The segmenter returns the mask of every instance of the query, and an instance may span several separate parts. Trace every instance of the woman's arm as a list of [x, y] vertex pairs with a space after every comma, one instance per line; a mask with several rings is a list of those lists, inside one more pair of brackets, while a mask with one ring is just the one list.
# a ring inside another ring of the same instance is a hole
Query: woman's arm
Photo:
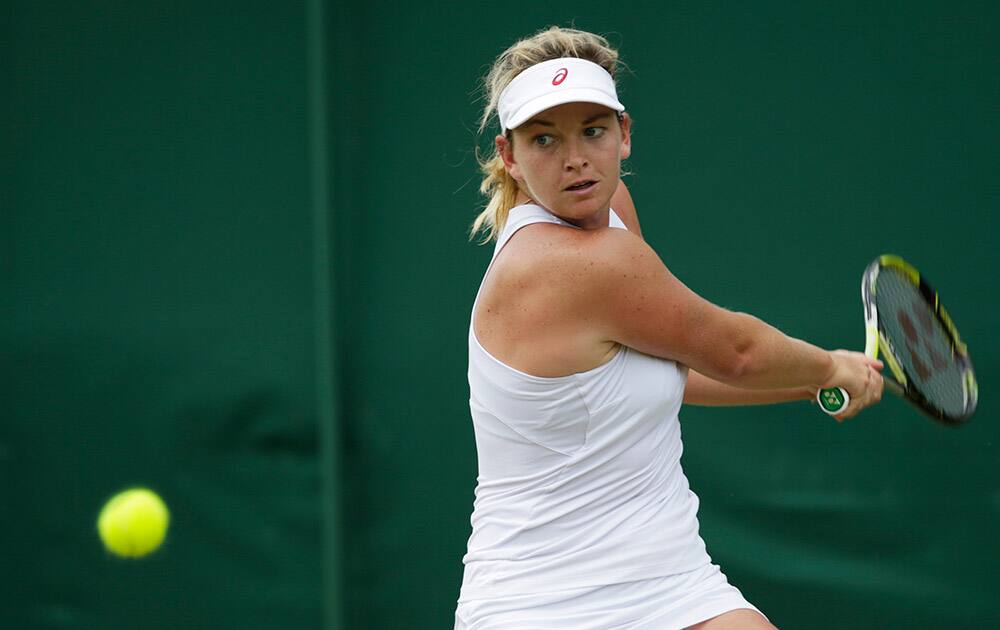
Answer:
[[[692, 405], [719, 406], [763, 405], [802, 400], [813, 400], [815, 393], [814, 388], [801, 386], [797, 387], [770, 389], [750, 389], [730, 385], [709, 377], [690, 368], [683, 403]], [[637, 212], [634, 202], [624, 182], [620, 181], [611, 201], [611, 206], [632, 233], [642, 238]]]
[[698, 296], [671, 274], [653, 250], [635, 234], [621, 230], [576, 231], [576, 246], [564, 250], [565, 259], [554, 258], [550, 270], [567, 285], [562, 305], [566, 312], [584, 315], [597, 340], [611, 340], [653, 356], [675, 360], [716, 381], [740, 389], [772, 390], [779, 389], [815, 389], [842, 386], [851, 395], [851, 405], [838, 418], [849, 418], [881, 397], [880, 363], [856, 352], [829, 352], [787, 335], [751, 315], [725, 310]]
[[776, 389], [757, 389], [753, 390], [736, 387], [714, 380], [694, 370], [689, 371], [683, 402], [690, 405], [711, 406], [730, 406], [763, 405], [803, 400], [812, 400], [815, 392], [808, 387]]
[[610, 205], [631, 233], [633, 233], [643, 239], [635, 206], [631, 196], [624, 182], [619, 180], [618, 186], [611, 200]]
[[[690, 368], [683, 402], [690, 405], [719, 406], [766, 405], [801, 400], [812, 400], [815, 392], [807, 388], [798, 388], [755, 390], [740, 388], [725, 384], [710, 378]], [[611, 201], [611, 207], [631, 232], [642, 238], [641, 229], [634, 202], [624, 181], [620, 181]]]

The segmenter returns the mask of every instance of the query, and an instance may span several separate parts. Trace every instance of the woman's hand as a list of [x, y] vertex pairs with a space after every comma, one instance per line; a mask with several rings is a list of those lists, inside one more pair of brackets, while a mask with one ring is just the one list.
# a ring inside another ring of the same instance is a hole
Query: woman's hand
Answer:
[[862, 410], [880, 401], [883, 393], [884, 383], [881, 373], [883, 363], [862, 353], [844, 350], [837, 350], [830, 353], [834, 363], [834, 369], [828, 381], [823, 384], [823, 388], [841, 387], [846, 390], [850, 397], [849, 405], [846, 410], [833, 417], [840, 422], [856, 415]]

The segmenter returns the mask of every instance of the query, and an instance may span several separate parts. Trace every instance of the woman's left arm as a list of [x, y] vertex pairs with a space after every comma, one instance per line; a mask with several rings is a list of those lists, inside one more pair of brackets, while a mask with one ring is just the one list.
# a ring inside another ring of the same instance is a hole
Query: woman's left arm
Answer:
[[744, 389], [725, 384], [710, 378], [692, 369], [689, 372], [683, 400], [684, 404], [704, 406], [732, 406], [763, 405], [802, 400], [813, 400], [815, 392], [807, 388], [775, 389]]
[[641, 230], [635, 206], [630, 194], [624, 182], [619, 180], [617, 188], [611, 199], [610, 203], [611, 207], [626, 226], [630, 232], [642, 238]]

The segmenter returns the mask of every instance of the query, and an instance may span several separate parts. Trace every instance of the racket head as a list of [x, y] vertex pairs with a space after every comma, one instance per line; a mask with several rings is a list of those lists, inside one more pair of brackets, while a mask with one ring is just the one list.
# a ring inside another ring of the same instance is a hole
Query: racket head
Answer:
[[961, 425], [968, 421], [975, 412], [978, 402], [978, 386], [966, 344], [962, 342], [957, 329], [936, 292], [914, 267], [897, 255], [886, 254], [877, 258], [866, 268], [862, 282], [862, 299], [865, 311], [866, 331], [866, 353], [873, 358], [881, 358], [888, 369], [883, 371], [886, 388], [901, 396], [931, 418], [949, 426]]

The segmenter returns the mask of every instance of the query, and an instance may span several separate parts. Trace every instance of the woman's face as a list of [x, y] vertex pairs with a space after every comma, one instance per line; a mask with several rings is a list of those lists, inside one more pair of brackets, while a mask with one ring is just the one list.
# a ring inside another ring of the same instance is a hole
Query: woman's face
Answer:
[[496, 138], [497, 147], [511, 176], [517, 181], [523, 196], [542, 206], [557, 216], [584, 228], [607, 226], [607, 208], [619, 182], [621, 160], [630, 156], [630, 118], [625, 114], [620, 124], [614, 111], [604, 106], [591, 103], [576, 102], [557, 106], [542, 112], [512, 131], [511, 140], [501, 135]]

